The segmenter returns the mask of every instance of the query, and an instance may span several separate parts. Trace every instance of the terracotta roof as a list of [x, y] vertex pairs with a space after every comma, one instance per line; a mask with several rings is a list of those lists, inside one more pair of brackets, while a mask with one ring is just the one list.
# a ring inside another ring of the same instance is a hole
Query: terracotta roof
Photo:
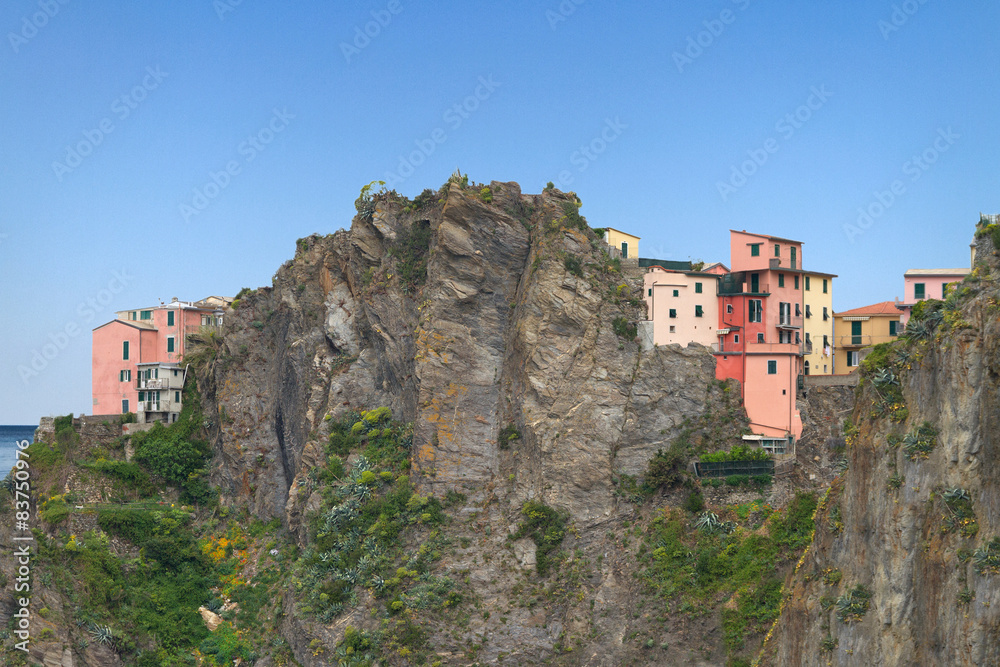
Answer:
[[871, 316], [888, 315], [899, 316], [899, 312], [896, 307], [894, 301], [887, 301], [863, 307], [861, 307], [846, 311], [833, 313], [836, 317], [847, 316], [856, 316], [867, 315]]

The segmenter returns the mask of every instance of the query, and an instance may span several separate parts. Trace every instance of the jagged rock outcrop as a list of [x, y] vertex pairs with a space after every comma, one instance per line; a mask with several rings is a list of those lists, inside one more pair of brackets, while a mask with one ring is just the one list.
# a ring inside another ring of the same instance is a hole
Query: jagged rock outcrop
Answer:
[[[583, 230], [559, 225], [573, 199], [556, 191], [524, 196], [516, 184], [493, 182], [489, 204], [475, 191], [452, 183], [445, 199], [416, 211], [391, 197], [381, 198], [370, 219], [359, 215], [350, 231], [300, 240], [296, 258], [277, 271], [274, 284], [240, 300], [205, 384], [207, 403], [220, 411], [214, 430], [219, 458], [213, 478], [233, 501], [247, 500], [261, 517], [280, 517], [294, 527], [310, 506], [307, 475], [322, 459], [328, 421], [350, 409], [388, 405], [399, 420], [414, 421], [414, 457], [420, 487], [441, 494], [450, 488], [481, 494], [502, 475], [515, 474], [514, 498], [536, 497], [567, 510], [580, 522], [606, 519], [615, 501], [610, 491], [612, 472], [640, 473], [651, 455], [675, 436], [680, 422], [704, 411], [707, 386], [714, 373], [714, 360], [706, 348], [661, 348], [645, 353], [612, 330], [616, 316], [635, 321], [643, 316], [635, 285], [638, 276], [607, 269], [609, 259]], [[424, 284], [407, 283], [400, 277], [402, 245], [414, 225], [426, 225], [430, 230]], [[498, 432], [513, 423], [523, 435], [516, 452], [502, 452], [497, 444]], [[566, 268], [566, 258], [580, 258], [579, 276]]]
[[[889, 392], [888, 376], [868, 375], [852, 417], [858, 428], [846, 451], [850, 469], [836, 482], [818, 515], [815, 541], [787, 589], [787, 601], [761, 664], [784, 665], [1000, 665], [1000, 577], [984, 558], [992, 553], [987, 547], [1000, 533], [1000, 317], [997, 256], [988, 236], [978, 240], [976, 271], [934, 330], [888, 357], [890, 371], [898, 376], [908, 415], [884, 416], [883, 399]], [[936, 433], [936, 445], [924, 456], [907, 434], [914, 434], [926, 421]], [[852, 617], [844, 609], [851, 591], [860, 585], [862, 598], [868, 595], [866, 612]], [[967, 522], [969, 508], [977, 530]]]

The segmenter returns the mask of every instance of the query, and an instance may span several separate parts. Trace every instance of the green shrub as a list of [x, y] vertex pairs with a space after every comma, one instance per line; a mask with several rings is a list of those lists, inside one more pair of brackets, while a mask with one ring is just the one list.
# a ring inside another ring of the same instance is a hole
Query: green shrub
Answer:
[[682, 506], [687, 511], [693, 514], [697, 514], [703, 510], [705, 506], [704, 498], [701, 492], [696, 489], [688, 494]]
[[521, 438], [521, 435], [514, 424], [509, 424], [500, 431], [498, 438], [498, 445], [500, 449], [509, 449], [512, 442]]
[[397, 269], [402, 285], [410, 290], [426, 283], [427, 273], [427, 262], [432, 234], [428, 221], [415, 220], [409, 228], [403, 227], [397, 234], [396, 242], [389, 251], [397, 259]]
[[650, 459], [643, 482], [646, 487], [653, 491], [660, 488], [669, 488], [681, 482], [685, 476], [684, 469], [686, 463], [682, 445], [675, 443], [665, 452], [660, 450]]
[[713, 462], [752, 461], [766, 461], [771, 460], [771, 456], [767, 451], [762, 448], [749, 445], [735, 445], [731, 450], [708, 453], [700, 456], [699, 460], [706, 463]]
[[867, 587], [862, 584], [855, 585], [855, 587], [839, 597], [836, 602], [838, 619], [844, 623], [853, 623], [861, 620], [868, 610], [871, 596], [871, 592]]
[[565, 216], [564, 225], [569, 228], [574, 228], [586, 232], [589, 228], [585, 218], [579, 214], [578, 206], [569, 202], [565, 202], [562, 207]]
[[488, 186], [484, 186], [480, 191], [480, 197], [484, 203], [492, 203], [493, 197], [491, 190]]
[[566, 271], [578, 277], [583, 277], [583, 272], [580, 260], [576, 257], [571, 255], [565, 258], [564, 263], [564, 267]]
[[741, 474], [730, 475], [725, 478], [726, 485], [737, 487], [742, 486], [749, 486], [751, 482], [749, 475]]
[[612, 322], [612, 328], [615, 334], [626, 341], [633, 341], [637, 335], [637, 325], [628, 321], [629, 320], [622, 316], [617, 316]]
[[98, 460], [84, 466], [118, 479], [125, 483], [128, 487], [135, 490], [142, 496], [148, 496], [155, 492], [156, 488], [149, 476], [137, 463], [99, 458]]
[[566, 533], [566, 526], [568, 519], [568, 515], [558, 511], [538, 501], [528, 500], [522, 508], [522, 513], [526, 518], [520, 525], [517, 532], [510, 538], [514, 540], [529, 536], [536, 543], [536, 570], [541, 577], [546, 575], [557, 551]]

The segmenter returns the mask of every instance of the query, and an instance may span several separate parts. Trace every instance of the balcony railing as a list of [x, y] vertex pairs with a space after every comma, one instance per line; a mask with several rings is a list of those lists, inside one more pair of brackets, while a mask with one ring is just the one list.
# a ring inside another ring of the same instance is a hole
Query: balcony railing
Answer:
[[174, 402], [169, 400], [160, 400], [158, 401], [143, 401], [137, 403], [137, 412], [169, 412], [174, 410]]
[[142, 379], [140, 378], [137, 383], [137, 389], [144, 390], [157, 390], [169, 388], [169, 379]]
[[873, 337], [870, 335], [848, 335], [846, 336], [840, 336], [837, 340], [838, 347], [846, 348], [847, 347], [861, 347], [868, 346], [873, 344]]
[[803, 320], [802, 316], [783, 316], [779, 318], [778, 328], [784, 328], [801, 329], [803, 324]]
[[750, 343], [746, 346], [748, 354], [788, 354], [803, 355], [803, 345], [799, 343]]
[[813, 342], [805, 342], [802, 344], [803, 350], [803, 354], [812, 354], [814, 350]]
[[769, 284], [758, 284], [756, 289], [753, 289], [752, 283], [720, 280], [719, 285], [719, 295], [736, 295], [741, 294], [764, 295], [770, 294]]

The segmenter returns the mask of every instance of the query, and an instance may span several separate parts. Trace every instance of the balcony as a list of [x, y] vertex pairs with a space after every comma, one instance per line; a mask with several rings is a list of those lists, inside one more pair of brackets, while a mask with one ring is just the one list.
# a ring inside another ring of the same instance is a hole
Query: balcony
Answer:
[[813, 354], [814, 348], [812, 341], [808, 341], [802, 344], [803, 354]]
[[800, 343], [748, 343], [747, 348], [747, 354], [788, 354], [802, 356], [804, 346]]
[[168, 412], [175, 411], [180, 409], [180, 404], [169, 400], [160, 400], [158, 401], [143, 401], [137, 403], [137, 412], [143, 413], [156, 412]]
[[154, 390], [169, 389], [169, 379], [139, 379], [136, 384], [136, 388], [140, 390]]
[[791, 329], [793, 330], [802, 328], [803, 322], [802, 316], [781, 316], [777, 325], [778, 329]]
[[873, 337], [870, 335], [848, 335], [836, 338], [837, 346], [843, 348], [872, 346], [873, 342]]

